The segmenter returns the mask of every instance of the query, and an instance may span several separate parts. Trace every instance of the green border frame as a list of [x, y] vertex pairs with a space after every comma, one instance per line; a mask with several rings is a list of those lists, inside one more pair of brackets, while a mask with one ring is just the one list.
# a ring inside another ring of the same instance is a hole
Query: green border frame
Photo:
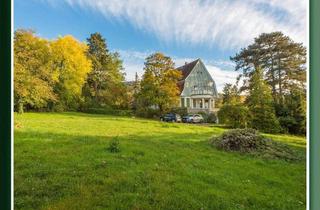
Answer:
[[0, 38], [1, 42], [0, 53], [0, 96], [1, 100], [0, 107], [0, 153], [1, 157], [0, 162], [0, 205], [1, 205], [0, 209], [5, 210], [11, 209], [11, 142], [11, 77], [11, 0], [2, 0], [0, 3], [0, 20], [1, 24], [0, 31]]
[[309, 169], [310, 175], [309, 188], [310, 210], [319, 210], [320, 208], [320, 166], [320, 95], [319, 97], [320, 87], [319, 83], [320, 81], [320, 23], [319, 18], [320, 4], [320, 0], [310, 0], [310, 5], [309, 9], [310, 15], [310, 40], [309, 38], [310, 43], [309, 47], [310, 51], [310, 60], [309, 89], [309, 102], [310, 106], [309, 119], [309, 155]]

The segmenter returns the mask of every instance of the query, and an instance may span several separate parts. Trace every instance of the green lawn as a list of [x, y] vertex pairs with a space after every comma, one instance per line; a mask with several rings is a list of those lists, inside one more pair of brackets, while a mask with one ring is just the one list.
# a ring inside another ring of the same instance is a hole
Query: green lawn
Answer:
[[[86, 209], [153, 209], [215, 209], [219, 210], [230, 209], [252, 209], [256, 210], [269, 209], [292, 209], [297, 210], [306, 208], [306, 167], [305, 160], [294, 162], [256, 158], [252, 156], [220, 151], [210, 146], [208, 142], [211, 136], [222, 134], [225, 129], [216, 127], [166, 123], [149, 120], [134, 118], [74, 113], [26, 113], [22, 115], [15, 115], [15, 138], [14, 149], [15, 175], [14, 179], [15, 209], [55, 209], [59, 210]], [[305, 153], [305, 138], [301, 137], [289, 136], [267, 135], [275, 140], [287, 143], [293, 148], [301, 153]], [[121, 153], [111, 153], [107, 150], [110, 140], [118, 136], [120, 143]]]

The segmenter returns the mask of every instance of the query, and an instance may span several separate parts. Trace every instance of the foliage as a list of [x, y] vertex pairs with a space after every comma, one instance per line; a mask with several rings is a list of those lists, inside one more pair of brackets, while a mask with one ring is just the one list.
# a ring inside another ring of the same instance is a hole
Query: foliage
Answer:
[[270, 133], [276, 133], [280, 131], [280, 127], [278, 119], [276, 118], [274, 106], [273, 105], [273, 101], [270, 88], [265, 82], [262, 77], [262, 71], [258, 68], [253, 74], [249, 82], [249, 93], [247, 98], [246, 103], [249, 109], [250, 117], [250, 127], [257, 129], [260, 131]]
[[108, 150], [112, 153], [116, 153], [120, 152], [120, 143], [118, 138], [116, 137], [117, 138], [113, 138], [110, 142], [108, 148]]
[[[281, 129], [281, 130], [285, 132], [305, 134], [305, 127], [306, 111], [305, 106], [306, 96], [305, 92], [306, 74], [306, 48], [300, 43], [296, 43], [289, 37], [280, 32], [273, 32], [271, 33], [262, 33], [259, 37], [255, 38], [254, 43], [243, 49], [233, 57], [230, 59], [236, 63], [236, 70], [242, 71], [240, 76], [238, 79], [243, 78], [243, 84], [240, 90], [250, 90], [250, 82], [256, 70], [260, 68], [262, 72], [261, 75], [271, 89], [272, 98], [272, 105], [276, 111], [276, 116], [281, 125]], [[259, 112], [260, 116], [256, 115], [255, 118], [261, 118], [266, 115], [260, 109]], [[271, 125], [274, 119], [273, 115], [268, 124]], [[278, 132], [280, 129], [278, 128], [271, 132]], [[266, 110], [266, 112], [274, 112], [271, 110]], [[276, 123], [276, 127], [278, 127], [278, 123]]]
[[161, 115], [159, 110], [157, 109], [150, 108], [146, 107], [142, 107], [138, 106], [140, 107], [136, 110], [135, 114], [140, 117], [149, 118], [157, 118], [161, 116], [159, 115]]
[[241, 104], [233, 105], [226, 104], [222, 106], [218, 112], [218, 115], [219, 123], [226, 124], [232, 127], [233, 128], [243, 128], [247, 127], [249, 119], [248, 112], [248, 108], [245, 106]]
[[243, 49], [233, 57], [230, 59], [236, 63], [236, 70], [242, 70], [242, 75], [244, 78], [244, 85], [242, 89], [248, 88], [248, 80], [257, 68], [261, 68], [264, 74], [264, 78], [272, 88], [272, 94], [277, 103], [282, 103], [283, 98], [283, 94], [295, 86], [304, 87], [306, 79], [306, 48], [300, 43], [295, 43], [290, 37], [286, 36], [281, 32], [274, 32], [270, 33], [262, 33], [259, 37], [255, 38], [254, 43]]
[[51, 102], [52, 103], [58, 99], [52, 87], [57, 83], [57, 74], [54, 70], [50, 69], [51, 64], [52, 64], [50, 47], [48, 41], [35, 36], [34, 32], [26, 30], [16, 30], [14, 36], [14, 99], [15, 109], [21, 114], [26, 107], [30, 109], [37, 109], [45, 107]]
[[84, 88], [84, 95], [96, 106], [107, 105], [119, 108], [128, 108], [127, 99], [127, 94], [126, 87], [124, 83], [124, 74], [123, 70], [122, 61], [118, 53], [112, 53], [108, 51], [107, 45], [105, 40], [100, 33], [93, 33], [87, 40], [88, 44], [88, 48], [87, 57], [91, 60], [92, 64], [92, 70], [88, 76], [86, 84]]
[[177, 84], [178, 81], [181, 77], [181, 72], [180, 72], [174, 68], [174, 64], [170, 57], [168, 57], [161, 53], [158, 52], [153, 54], [146, 58], [143, 77], [140, 83], [140, 91], [137, 97], [138, 97], [139, 108], [143, 109], [147, 107], [155, 106], [159, 111], [161, 113], [168, 111], [172, 107], [178, 106], [179, 100], [179, 90]]
[[222, 96], [222, 104], [232, 104], [230, 105], [239, 104], [240, 102], [240, 96], [239, 91], [236, 85], [233, 85], [228, 83], [224, 85]]
[[51, 43], [52, 54], [53, 60], [53, 68], [55, 72], [58, 72], [58, 82], [56, 86], [55, 85], [55, 90], [59, 96], [59, 100], [57, 106], [65, 110], [75, 110], [79, 107], [79, 103], [82, 99], [82, 88], [86, 80], [88, 74], [91, 70], [91, 61], [87, 59], [86, 55], [87, 46], [77, 40], [73, 37], [69, 35], [59, 38]]
[[174, 107], [172, 108], [171, 108], [169, 112], [174, 113], [176, 113], [180, 115], [181, 117], [187, 115], [188, 114], [187, 109], [186, 107]]
[[301, 89], [297, 88], [292, 88], [290, 92], [285, 95], [284, 99], [284, 104], [280, 105], [281, 104], [277, 104], [276, 109], [277, 114], [279, 117], [279, 121], [283, 130], [286, 132], [296, 134], [305, 134], [306, 132], [306, 94], [305, 90], [302, 91]]
[[133, 83], [128, 85], [128, 89], [127, 87], [128, 93], [129, 105], [132, 110], [136, 111], [138, 107], [138, 97], [140, 90], [140, 81], [137, 73], [136, 71], [135, 78], [135, 79]]
[[223, 133], [221, 136], [216, 139], [214, 137], [213, 144], [214, 144], [220, 149], [222, 149], [228, 151], [238, 151], [246, 153], [249, 152], [263, 149], [266, 145], [266, 139], [258, 133], [258, 131], [254, 129], [234, 129]]
[[211, 144], [215, 146], [219, 149], [227, 151], [237, 151], [243, 153], [250, 153], [264, 158], [283, 159], [289, 161], [293, 161], [302, 160], [298, 153], [297, 153], [291, 148], [284, 144], [268, 139], [260, 134], [257, 130], [253, 129], [235, 129], [224, 132], [220, 137], [215, 137], [211, 140]]
[[221, 108], [223, 104], [223, 95], [220, 93], [218, 93], [218, 94], [214, 101], [215, 104], [214, 105], [215, 108]]
[[84, 113], [99, 114], [111, 115], [120, 116], [131, 116], [133, 115], [132, 110], [127, 110], [115, 109], [111, 107], [103, 107], [97, 108], [91, 107], [84, 110], [83, 111]]
[[217, 123], [217, 117], [215, 113], [197, 112], [199, 113], [197, 114], [201, 114], [204, 119], [204, 122], [207, 123]]

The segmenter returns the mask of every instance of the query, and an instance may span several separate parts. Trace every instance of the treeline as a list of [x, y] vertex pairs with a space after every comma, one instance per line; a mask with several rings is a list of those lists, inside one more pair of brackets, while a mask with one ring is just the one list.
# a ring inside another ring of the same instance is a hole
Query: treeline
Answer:
[[181, 76], [180, 72], [175, 69], [174, 63], [171, 58], [161, 53], [157, 52], [147, 57], [145, 61], [144, 74], [140, 80], [137, 74], [134, 82], [125, 82], [125, 76], [122, 61], [118, 53], [109, 51], [105, 39], [98, 33], [91, 34], [84, 44], [70, 35], [51, 40], [44, 39], [37, 36], [31, 30], [16, 30], [14, 36], [14, 110], [20, 113], [27, 111], [78, 111], [109, 114], [135, 114], [146, 117], [157, 116], [179, 105], [179, 91], [177, 83]]
[[[170, 57], [158, 52], [152, 54], [145, 59], [144, 72], [140, 80], [137, 74], [134, 82], [125, 82], [125, 76], [122, 61], [118, 53], [109, 51], [105, 39], [98, 33], [90, 34], [85, 43], [79, 41], [70, 35], [51, 40], [44, 39], [36, 36], [34, 32], [27, 30], [16, 30], [14, 36], [14, 108], [16, 112], [31, 111], [78, 111], [109, 114], [128, 113], [146, 117], [158, 116], [168, 111], [185, 112], [186, 110], [176, 109], [179, 104], [179, 90], [177, 84], [182, 75], [175, 68], [174, 63]], [[226, 84], [216, 103], [216, 107], [220, 107], [218, 114], [219, 122], [235, 128], [251, 127], [267, 133], [282, 133], [305, 134], [306, 130], [306, 48], [300, 43], [296, 43], [288, 37], [279, 32], [263, 34], [256, 38], [252, 44], [242, 50], [230, 59], [236, 63], [235, 70], [241, 72], [236, 84]]]
[[70, 35], [51, 40], [44, 39], [37, 36], [31, 30], [16, 30], [14, 36], [14, 109], [21, 114], [24, 110], [43, 111], [62, 111], [71, 110], [75, 111], [84, 110], [95, 107], [110, 107], [110, 109], [123, 109], [128, 108], [128, 97], [126, 89], [124, 73], [121, 59], [117, 52], [113, 53], [108, 50], [105, 39], [98, 33], [91, 34], [86, 43], [82, 43]]
[[[274, 133], [280, 132], [298, 134], [305, 134], [306, 130], [306, 48], [300, 43], [296, 43], [288, 37], [279, 32], [272, 32], [274, 33], [262, 34], [253, 41], [255, 42], [242, 50], [230, 59], [236, 63], [236, 71], [240, 71], [241, 73], [236, 84], [226, 84], [220, 97], [219, 101], [221, 109], [218, 113], [220, 122], [227, 124], [234, 128], [251, 127], [265, 132]], [[243, 84], [239, 84], [241, 78]]]

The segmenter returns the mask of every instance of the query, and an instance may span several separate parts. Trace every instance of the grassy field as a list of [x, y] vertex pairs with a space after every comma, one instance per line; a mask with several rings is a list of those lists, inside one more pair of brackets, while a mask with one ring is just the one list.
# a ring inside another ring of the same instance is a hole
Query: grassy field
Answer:
[[[261, 210], [266, 209], [292, 209], [296, 210], [305, 209], [306, 205], [305, 193], [306, 189], [306, 167], [305, 160], [293, 162], [287, 162], [280, 160], [263, 159], [237, 153], [219, 151], [208, 144], [210, 137], [221, 134], [225, 129], [216, 127], [166, 123], [143, 119], [74, 113], [26, 113], [22, 115], [15, 115], [15, 137], [14, 168], [15, 172], [14, 181], [15, 209], [45, 209], [49, 210], [98, 209], [203, 209], [247, 209]], [[305, 138], [301, 137], [278, 135], [267, 135], [275, 140], [286, 143], [303, 154], [305, 150]], [[110, 141], [116, 137], [119, 139], [121, 152], [117, 153], [111, 153], [107, 150]]]

